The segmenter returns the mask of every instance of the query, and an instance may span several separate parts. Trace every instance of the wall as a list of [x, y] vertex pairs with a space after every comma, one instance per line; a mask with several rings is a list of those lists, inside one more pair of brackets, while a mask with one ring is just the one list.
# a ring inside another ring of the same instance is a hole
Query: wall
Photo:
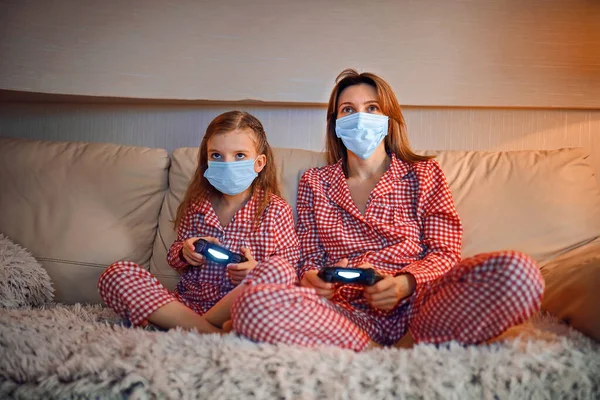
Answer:
[[505, 107], [600, 108], [600, 2], [596, 0], [419, 0], [381, 0], [374, 2], [343, 0], [231, 0], [225, 1], [211, 0], [0, 0], [0, 89], [67, 94], [166, 99], [255, 100], [312, 103], [325, 103], [335, 76], [344, 68], [353, 67], [382, 74], [396, 90], [402, 104], [428, 106], [484, 106]]

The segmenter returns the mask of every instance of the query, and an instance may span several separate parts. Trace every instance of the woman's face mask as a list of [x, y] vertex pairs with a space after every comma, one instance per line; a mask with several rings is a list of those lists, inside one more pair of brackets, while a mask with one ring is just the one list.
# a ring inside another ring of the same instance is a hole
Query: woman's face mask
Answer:
[[377, 114], [358, 112], [343, 117], [336, 120], [336, 136], [341, 139], [345, 146], [349, 150], [362, 159], [366, 159], [370, 157], [381, 142], [388, 133], [388, 116]]
[[219, 161], [208, 161], [208, 167], [203, 176], [210, 182], [210, 184], [222, 193], [229, 195], [235, 195], [241, 193], [250, 187], [252, 183], [258, 175], [254, 168], [255, 160], [246, 160], [242, 161], [223, 162]]

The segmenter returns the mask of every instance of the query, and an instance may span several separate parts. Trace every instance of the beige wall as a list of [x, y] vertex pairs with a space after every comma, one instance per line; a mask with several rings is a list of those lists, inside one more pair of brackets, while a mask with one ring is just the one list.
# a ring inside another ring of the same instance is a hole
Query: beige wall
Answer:
[[0, 89], [55, 93], [144, 98], [233, 100], [250, 99], [273, 101], [325, 103], [336, 74], [347, 66], [379, 73], [393, 85], [403, 105], [466, 106], [600, 108], [600, 2], [596, 0], [420, 0], [385, 0], [374, 2], [343, 0], [255, 0], [200, 1], [196, 0], [5, 0], [0, 3]]
[[[324, 147], [325, 107], [252, 107], [236, 105], [208, 106], [103, 104], [0, 103], [0, 136], [20, 137], [49, 140], [74, 140], [118, 143], [171, 149], [187, 146], [197, 146], [209, 122], [220, 113], [234, 108], [246, 110], [257, 116], [264, 123], [271, 145], [278, 147], [289, 147], [320, 151]], [[600, 180], [600, 110], [548, 110], [408, 107], [404, 111], [409, 130], [409, 137], [414, 148], [423, 150], [434, 149], [516, 150], [527, 149], [549, 149], [565, 147], [584, 147], [591, 152], [591, 159]]]

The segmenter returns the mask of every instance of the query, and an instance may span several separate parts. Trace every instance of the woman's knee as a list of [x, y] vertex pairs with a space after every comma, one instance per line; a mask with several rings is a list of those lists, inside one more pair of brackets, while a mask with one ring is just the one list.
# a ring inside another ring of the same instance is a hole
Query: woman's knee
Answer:
[[296, 268], [289, 263], [286, 259], [278, 256], [273, 256], [260, 263], [251, 271], [250, 276], [253, 285], [258, 284], [269, 284], [292, 285], [296, 284], [298, 280]]
[[268, 314], [275, 296], [277, 292], [281, 290], [278, 286], [284, 286], [280, 285], [260, 284], [247, 286], [245, 290], [241, 292], [231, 305], [231, 317], [233, 329], [237, 332], [245, 336], [253, 338], [253, 331], [260, 329], [256, 326], [264, 322], [264, 315]]
[[544, 289], [544, 282], [538, 265], [535, 260], [528, 255], [517, 251], [501, 251], [493, 254], [487, 262], [492, 268], [497, 279], [501, 279], [504, 283], [508, 291], [515, 292], [521, 292], [527, 295], [526, 298], [530, 298], [536, 302], [540, 300]]
[[257, 284], [255, 285], [247, 286], [245, 290], [240, 293], [233, 303], [231, 309], [231, 314], [234, 331], [256, 340], [263, 340], [261, 334], [263, 327], [276, 325], [285, 320], [289, 310], [290, 312], [296, 307], [302, 307], [305, 301], [314, 301], [315, 294], [311, 290], [294, 286], [278, 284]]
[[[285, 289], [289, 288], [284, 285], [263, 284], [259, 283], [255, 285], [247, 286], [237, 297], [234, 301], [231, 308], [232, 318], [237, 316], [239, 317], [270, 306], [274, 298], [281, 298], [285, 293]], [[281, 291], [283, 294], [278, 295]]]

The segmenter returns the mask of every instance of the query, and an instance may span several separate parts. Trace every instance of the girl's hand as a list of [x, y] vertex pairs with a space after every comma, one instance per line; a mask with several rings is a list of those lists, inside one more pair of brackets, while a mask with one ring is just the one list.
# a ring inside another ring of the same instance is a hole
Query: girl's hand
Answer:
[[[416, 287], [416, 282], [414, 277], [410, 274], [402, 274], [394, 277], [394, 276], [384, 274], [382, 279], [374, 285], [365, 287], [364, 292], [364, 296], [371, 307], [386, 311], [392, 310], [397, 305], [399, 301], [411, 295], [414, 291]], [[374, 268], [370, 263], [366, 263], [359, 266], [359, 268]]]
[[245, 247], [242, 247], [241, 250], [242, 253], [247, 260], [246, 262], [235, 264], [228, 264], [227, 267], [232, 284], [235, 286], [239, 285], [247, 275], [251, 269], [252, 269], [258, 264], [253, 258], [249, 249]]
[[200, 254], [195, 252], [195, 248], [194, 243], [199, 239], [203, 239], [211, 243], [215, 244], [220, 245], [219, 241], [215, 238], [211, 237], [193, 237], [187, 239], [183, 242], [182, 253], [183, 257], [190, 265], [195, 266], [200, 266], [204, 261], [204, 257]]
[[[336, 284], [330, 283], [324, 281], [318, 277], [318, 271], [314, 270], [310, 270], [305, 273], [300, 283], [301, 286], [315, 289], [318, 295], [330, 299], [334, 294], [336, 290]], [[340, 267], [347, 267], [348, 263], [348, 260], [344, 258], [338, 262], [335, 266]]]

